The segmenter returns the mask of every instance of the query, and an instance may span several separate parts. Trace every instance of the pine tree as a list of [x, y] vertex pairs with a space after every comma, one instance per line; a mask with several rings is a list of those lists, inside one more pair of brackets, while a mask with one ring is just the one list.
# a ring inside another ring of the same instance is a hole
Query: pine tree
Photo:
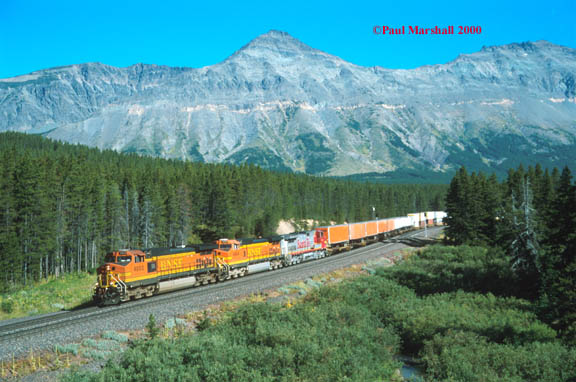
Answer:
[[555, 199], [553, 203], [549, 223], [550, 227], [549, 234], [546, 241], [548, 249], [544, 262], [545, 277], [542, 294], [542, 299], [548, 320], [572, 342], [576, 344], [576, 188], [572, 183], [572, 176], [570, 170], [565, 166], [559, 179]]
[[522, 285], [522, 289], [528, 298], [532, 298], [536, 297], [540, 287], [542, 272], [541, 250], [539, 241], [535, 229], [537, 224], [536, 213], [533, 207], [533, 199], [532, 190], [529, 176], [522, 181], [523, 201], [519, 207], [516, 207], [514, 202], [512, 203], [513, 211], [512, 219], [514, 224], [515, 235], [510, 245], [510, 252], [512, 260], [512, 269], [517, 274]]
[[452, 244], [457, 245], [469, 242], [473, 239], [473, 232], [472, 219], [469, 211], [471, 196], [471, 189], [470, 180], [466, 169], [462, 166], [452, 180], [446, 198], [446, 214], [447, 212], [446, 222], [447, 226], [445, 230], [447, 241]]

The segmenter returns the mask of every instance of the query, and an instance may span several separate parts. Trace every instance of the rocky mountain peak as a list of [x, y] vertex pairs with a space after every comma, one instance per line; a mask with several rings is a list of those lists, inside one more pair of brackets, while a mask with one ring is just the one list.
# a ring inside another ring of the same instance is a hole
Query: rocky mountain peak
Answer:
[[234, 59], [250, 57], [257, 58], [272, 58], [276, 57], [285, 58], [293, 58], [306, 55], [328, 55], [303, 43], [286, 32], [276, 30], [272, 30], [255, 38], [232, 55], [229, 59]]

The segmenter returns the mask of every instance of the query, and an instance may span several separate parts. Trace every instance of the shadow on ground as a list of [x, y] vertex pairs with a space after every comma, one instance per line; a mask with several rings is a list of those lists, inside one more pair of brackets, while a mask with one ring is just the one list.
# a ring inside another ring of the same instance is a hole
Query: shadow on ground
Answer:
[[388, 243], [399, 243], [404, 244], [411, 247], [423, 247], [428, 245], [437, 244], [441, 242], [441, 240], [436, 238], [393, 238], [383, 242]]

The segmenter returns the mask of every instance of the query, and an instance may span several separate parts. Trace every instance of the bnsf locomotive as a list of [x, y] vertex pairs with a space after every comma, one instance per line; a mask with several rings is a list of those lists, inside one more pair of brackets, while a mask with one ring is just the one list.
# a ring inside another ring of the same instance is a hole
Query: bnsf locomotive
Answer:
[[405, 217], [382, 219], [363, 222], [320, 227], [310, 231], [257, 239], [220, 239], [214, 244], [195, 245], [183, 248], [155, 248], [143, 250], [129, 249], [109, 253], [105, 259], [105, 264], [98, 268], [98, 278], [93, 298], [100, 305], [111, 305], [160, 293], [244, 276], [247, 274], [276, 269], [310, 260], [321, 258], [331, 254], [384, 239], [410, 229], [442, 223], [445, 212], [412, 213]]

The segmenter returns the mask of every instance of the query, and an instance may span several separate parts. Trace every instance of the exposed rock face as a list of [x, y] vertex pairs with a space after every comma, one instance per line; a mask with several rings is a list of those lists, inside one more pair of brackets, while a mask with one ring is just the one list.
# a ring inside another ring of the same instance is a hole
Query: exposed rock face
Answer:
[[272, 31], [255, 39], [221, 63], [198, 69], [137, 64], [124, 69], [93, 63], [54, 68], [0, 81], [0, 129], [43, 134], [52, 138], [121, 151], [208, 162], [255, 163], [272, 169], [287, 169], [315, 174], [338, 175], [411, 169], [447, 171], [462, 164], [478, 169], [493, 169], [527, 160], [561, 165], [576, 160], [576, 50], [542, 41], [483, 48], [480, 52], [460, 56], [450, 63], [407, 70], [392, 70], [379, 67], [361, 67], [310, 47], [282, 32]]

